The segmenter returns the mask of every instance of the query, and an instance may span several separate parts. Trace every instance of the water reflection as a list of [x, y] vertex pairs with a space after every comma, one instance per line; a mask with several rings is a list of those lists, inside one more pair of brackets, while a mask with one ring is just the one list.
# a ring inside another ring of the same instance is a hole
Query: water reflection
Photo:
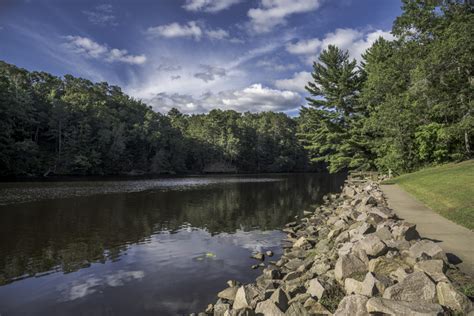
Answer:
[[205, 303], [214, 300], [215, 291], [221, 289], [229, 277], [249, 282], [258, 272], [248, 270], [253, 261], [247, 257], [251, 251], [272, 249], [278, 254], [281, 235], [278, 229], [297, 214], [317, 203], [324, 193], [337, 190], [341, 183], [342, 178], [312, 175], [274, 176], [262, 182], [242, 177], [237, 181], [218, 177], [219, 181], [208, 181], [195, 186], [189, 178], [187, 187], [177, 186], [178, 190], [156, 186], [137, 192], [105, 194], [30, 202], [0, 206], [0, 283], [8, 284], [0, 288], [0, 312], [18, 314], [32, 312], [70, 314], [90, 313], [139, 314], [153, 313], [166, 314], [184, 313], [205, 307]]

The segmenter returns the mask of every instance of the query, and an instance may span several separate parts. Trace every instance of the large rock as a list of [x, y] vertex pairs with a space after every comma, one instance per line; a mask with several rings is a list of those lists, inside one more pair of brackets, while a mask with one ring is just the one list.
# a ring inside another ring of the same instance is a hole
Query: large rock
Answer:
[[388, 219], [393, 218], [395, 217], [395, 213], [394, 215], [393, 211], [386, 207], [373, 207], [369, 212], [369, 214], [372, 214], [377, 216], [383, 219]]
[[368, 265], [369, 271], [374, 273], [377, 275], [381, 275], [390, 276], [390, 274], [394, 272], [400, 268], [403, 269], [409, 269], [410, 266], [398, 258], [394, 258], [390, 259], [385, 257], [381, 257], [374, 259], [370, 260]]
[[414, 267], [415, 272], [416, 271], [420, 271], [424, 272], [432, 278], [435, 282], [448, 281], [447, 277], [445, 276], [444, 271], [445, 266], [443, 260], [427, 260], [425, 261], [421, 261], [416, 263]]
[[219, 302], [214, 305], [214, 316], [223, 316], [229, 311], [231, 307], [230, 304], [221, 302]]
[[447, 307], [456, 312], [464, 314], [468, 314], [473, 309], [472, 304], [468, 298], [463, 294], [456, 290], [450, 283], [444, 282], [439, 282], [436, 286], [438, 300], [440, 304]]
[[248, 286], [242, 286], [238, 288], [234, 301], [233, 305], [233, 309], [239, 309], [244, 308], [251, 307], [253, 299], [258, 295], [258, 294], [255, 289], [251, 286], [247, 285]]
[[360, 295], [350, 295], [343, 298], [339, 304], [337, 309], [334, 314], [336, 316], [369, 316], [369, 313], [367, 312], [366, 305], [368, 298], [364, 296]]
[[386, 245], [378, 236], [374, 234], [369, 234], [371, 235], [367, 235], [362, 239], [358, 242], [358, 247], [359, 247], [365, 251], [367, 255], [374, 257], [377, 257], [384, 254], [387, 250], [388, 249]]
[[437, 244], [434, 242], [427, 240], [420, 240], [411, 246], [409, 250], [409, 253], [411, 257], [416, 259], [422, 257], [423, 253], [434, 259], [445, 259], [445, 254], [441, 247]]
[[297, 302], [291, 304], [287, 311], [286, 310], [285, 315], [290, 316], [309, 316], [309, 314], [301, 303]]
[[324, 294], [326, 290], [325, 288], [316, 277], [308, 282], [307, 294], [308, 292], [312, 297], [316, 297], [320, 300]]
[[409, 223], [405, 222], [401, 222], [399, 225], [392, 227], [392, 235], [393, 235], [395, 239], [402, 240], [407, 240], [407, 241], [419, 239], [420, 238], [419, 234], [416, 229], [416, 225], [414, 224]]
[[382, 240], [389, 240], [393, 238], [391, 231], [385, 226], [378, 228], [376, 232], [374, 233]]
[[293, 271], [297, 270], [300, 265], [303, 264], [303, 260], [296, 258], [288, 261], [285, 265], [286, 268]]
[[340, 257], [337, 261], [335, 267], [335, 276], [337, 280], [341, 281], [346, 278], [356, 273], [360, 274], [361, 273], [367, 273], [367, 267], [365, 263], [358, 257], [352, 254], [348, 254]]
[[275, 304], [275, 302], [270, 299], [257, 303], [255, 311], [256, 315], [271, 316], [282, 316], [286, 314]]
[[293, 247], [298, 248], [303, 248], [308, 247], [311, 245], [305, 237], [300, 237], [293, 245]]
[[277, 305], [280, 310], [285, 311], [287, 310], [289, 302], [289, 298], [286, 292], [285, 292], [280, 288], [276, 290], [275, 290], [271, 296], [270, 299], [272, 301]]
[[267, 268], [263, 270], [263, 274], [265, 278], [270, 279], [281, 279], [282, 277], [281, 271], [279, 269], [273, 268]]
[[238, 287], [230, 287], [223, 290], [217, 294], [218, 298], [220, 298], [225, 299], [230, 301], [234, 301], [236, 294], [238, 290]]
[[307, 299], [303, 306], [304, 306], [307, 311], [308, 311], [310, 315], [332, 315], [332, 313], [315, 299], [314, 298], [310, 298], [308, 299]]
[[368, 300], [366, 305], [368, 313], [377, 313], [391, 315], [421, 316], [424, 315], [428, 316], [435, 315], [444, 315], [443, 309], [440, 305], [426, 302], [424, 301], [414, 302], [398, 301], [377, 297], [375, 297]]
[[385, 291], [383, 295], [384, 298], [404, 301], [415, 302], [421, 301], [421, 300], [433, 303], [436, 301], [436, 289], [435, 285], [431, 280], [425, 273], [421, 272], [415, 272], [410, 274], [401, 282], [392, 286], [388, 287]]
[[365, 277], [363, 281], [361, 282], [357, 280], [350, 278], [345, 279], [345, 290], [347, 294], [358, 294], [370, 297], [377, 293], [377, 288], [376, 284], [378, 281], [371, 272], [368, 272]]
[[256, 254], [252, 254], [251, 258], [261, 261], [264, 261], [265, 257], [266, 256], [262, 253], [254, 253]]

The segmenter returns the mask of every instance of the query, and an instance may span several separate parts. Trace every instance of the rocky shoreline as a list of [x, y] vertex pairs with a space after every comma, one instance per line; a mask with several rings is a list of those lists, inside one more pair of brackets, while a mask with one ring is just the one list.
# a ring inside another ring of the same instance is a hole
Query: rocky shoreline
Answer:
[[324, 204], [313, 212], [305, 212], [305, 217], [298, 222], [288, 223], [283, 231], [287, 233], [282, 257], [277, 261], [270, 261], [264, 266], [265, 254], [257, 254], [254, 258], [263, 262], [252, 268], [264, 267], [261, 274], [254, 283], [243, 285], [235, 281], [228, 281], [228, 287], [217, 294], [218, 300], [199, 315], [229, 316], [234, 315], [366, 315], [374, 314], [403, 315], [474, 315], [472, 300], [462, 292], [473, 291], [473, 278], [463, 274], [454, 266], [449, 263], [443, 250], [433, 241], [421, 238], [416, 230], [416, 226], [396, 217], [393, 211], [389, 208], [377, 181], [349, 179], [340, 194], [332, 194], [324, 198]]

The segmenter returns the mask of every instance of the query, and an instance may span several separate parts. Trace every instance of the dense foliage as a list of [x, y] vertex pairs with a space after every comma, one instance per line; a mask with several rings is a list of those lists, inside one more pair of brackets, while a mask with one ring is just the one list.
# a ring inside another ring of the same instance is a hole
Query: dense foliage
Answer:
[[307, 166], [306, 155], [296, 138], [296, 122], [284, 114], [267, 112], [256, 114], [214, 110], [205, 115], [184, 115], [173, 109], [168, 115], [156, 113], [144, 104], [127, 96], [117, 86], [110, 86], [106, 83], [93, 83], [87, 80], [67, 75], [62, 79], [43, 72], [29, 72], [0, 61], [0, 167], [1, 176], [16, 175], [72, 174], [88, 175], [115, 174], [147, 174], [201, 172], [275, 172], [304, 170]]
[[217, 110], [202, 115], [184, 115], [175, 109], [164, 115], [155, 112], [144, 104], [127, 96], [117, 87], [68, 76], [60, 78], [41, 72], [29, 72], [0, 61], [0, 175], [83, 174], [145, 174], [197, 172], [274, 172], [307, 170], [310, 161], [333, 172], [350, 169], [373, 169], [403, 173], [427, 165], [472, 158], [474, 135], [473, 95], [474, 91], [474, 39], [472, 33], [474, 22], [473, 8], [469, 1], [453, 0], [403, 0], [403, 14], [396, 19], [392, 30], [395, 40], [378, 39], [363, 55], [360, 65], [344, 51], [332, 45], [323, 51], [313, 66], [312, 81], [305, 87], [310, 95], [296, 120], [281, 113], [264, 112], [256, 114]]
[[390, 41], [380, 38], [363, 54], [363, 61], [359, 67], [349, 57], [347, 53], [332, 46], [323, 51], [313, 67], [313, 80], [306, 87], [312, 97], [308, 98], [309, 106], [302, 109], [299, 121], [299, 135], [302, 142], [309, 151], [313, 161], [324, 161], [331, 172], [347, 168], [390, 170], [399, 173], [410, 171], [429, 164], [472, 158], [472, 146], [474, 135], [473, 97], [474, 41], [472, 30], [474, 23], [473, 7], [466, 1], [443, 1], [403, 0], [403, 14], [395, 20], [392, 32], [397, 39]]

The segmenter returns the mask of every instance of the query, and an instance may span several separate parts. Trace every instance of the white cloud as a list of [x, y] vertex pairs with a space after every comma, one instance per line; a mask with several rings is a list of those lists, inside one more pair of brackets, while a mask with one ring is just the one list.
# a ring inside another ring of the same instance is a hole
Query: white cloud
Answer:
[[148, 28], [147, 32], [150, 34], [167, 38], [187, 37], [191, 37], [196, 40], [200, 40], [203, 34], [202, 28], [198, 25], [196, 21], [191, 21], [186, 24], [180, 24], [175, 22], [170, 24], [153, 27]]
[[75, 53], [82, 55], [87, 58], [100, 59], [104, 60], [108, 62], [121, 62], [131, 64], [142, 64], [146, 62], [146, 55], [130, 55], [127, 50], [114, 48], [110, 49], [108, 46], [100, 44], [87, 37], [75, 36], [69, 35], [64, 38], [68, 41], [65, 44], [66, 48]]
[[105, 25], [117, 26], [118, 24], [116, 20], [116, 16], [113, 13], [113, 9], [112, 5], [108, 4], [103, 4], [96, 6], [93, 11], [88, 10], [82, 11], [87, 17], [90, 22], [94, 24], [98, 25], [107, 26]]
[[308, 54], [315, 54], [320, 48], [322, 44], [322, 43], [319, 39], [315, 38], [316, 39], [302, 40], [295, 43], [291, 43], [287, 44], [286, 49], [289, 53], [298, 55], [301, 54], [305, 55]]
[[106, 59], [108, 61], [113, 62], [117, 61], [132, 64], [142, 64], [146, 62], [146, 57], [143, 55], [129, 55], [127, 50], [113, 49], [111, 49]]
[[177, 93], [171, 94], [162, 92], [149, 99], [142, 100], [148, 104], [152, 105], [155, 110], [166, 113], [174, 106], [184, 113], [204, 113], [216, 108], [225, 109], [231, 109], [242, 112], [249, 111], [253, 112], [272, 111], [285, 111], [297, 108], [301, 105], [302, 99], [298, 93], [292, 91], [272, 89], [259, 84], [253, 84], [243, 89], [233, 90], [220, 92], [216, 94], [208, 92], [197, 98], [190, 95]]
[[213, 13], [226, 9], [235, 4], [239, 3], [242, 0], [186, 0], [186, 2], [183, 6], [183, 8], [189, 11], [201, 11]]
[[313, 81], [312, 77], [310, 72], [302, 71], [303, 72], [294, 73], [293, 77], [288, 79], [284, 79], [278, 80], [275, 81], [275, 86], [280, 89], [284, 89], [288, 90], [302, 92], [306, 92], [305, 87], [309, 81]]
[[298, 68], [298, 65], [293, 63], [285, 63], [280, 60], [276, 58], [263, 58], [265, 59], [258, 60], [255, 65], [258, 67], [264, 68], [265, 70], [275, 72], [281, 72], [291, 70]]
[[392, 40], [395, 38], [389, 32], [378, 30], [366, 33], [353, 29], [347, 28], [345, 29], [337, 29], [333, 32], [330, 32], [325, 35], [323, 39], [313, 38], [314, 39], [301, 40], [294, 43], [287, 44], [286, 49], [288, 52], [296, 55], [301, 55], [310, 63], [316, 59], [319, 53], [330, 45], [334, 45], [344, 50], [348, 50], [350, 57], [359, 61], [361, 60], [361, 56], [380, 36], [388, 40]]
[[206, 35], [211, 39], [217, 40], [221, 40], [225, 39], [229, 37], [229, 33], [226, 31], [222, 29], [217, 29], [213, 30], [208, 30], [206, 31]]
[[157, 26], [148, 28], [147, 33], [153, 36], [158, 36], [166, 38], [172, 38], [189, 37], [194, 39], [198, 41], [205, 36], [212, 40], [223, 40], [228, 39], [231, 41], [235, 41], [237, 39], [229, 39], [229, 34], [226, 30], [220, 28], [216, 29], [209, 29], [205, 27], [204, 23], [200, 23], [196, 21], [190, 21], [185, 24], [180, 24], [175, 22], [170, 24]]
[[316, 10], [320, 4], [320, 0], [261, 0], [261, 4], [259, 8], [253, 8], [248, 11], [248, 14], [252, 30], [257, 33], [263, 33], [271, 31], [276, 25], [286, 24], [286, 18], [291, 15]]

